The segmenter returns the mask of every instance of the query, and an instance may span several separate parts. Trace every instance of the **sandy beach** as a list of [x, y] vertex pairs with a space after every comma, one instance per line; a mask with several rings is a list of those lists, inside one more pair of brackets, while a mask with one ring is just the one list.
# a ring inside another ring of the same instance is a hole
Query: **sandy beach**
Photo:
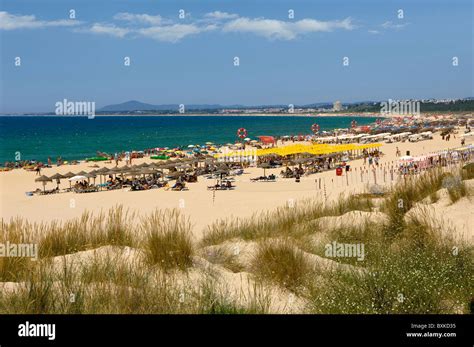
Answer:
[[[41, 182], [35, 182], [35, 173], [20, 169], [0, 173], [0, 215], [3, 220], [8, 221], [18, 216], [22, 217], [31, 222], [36, 222], [58, 220], [62, 221], [79, 216], [85, 211], [97, 212], [118, 205], [122, 205], [141, 214], [157, 209], [179, 208], [190, 219], [194, 227], [194, 236], [199, 239], [207, 225], [216, 220], [231, 217], [247, 217], [259, 212], [294, 203], [304, 199], [332, 199], [343, 193], [348, 194], [364, 191], [368, 184], [374, 184], [374, 175], [364, 173], [361, 180], [360, 170], [367, 168], [361, 159], [350, 162], [352, 170], [347, 176], [336, 176], [334, 170], [302, 177], [300, 184], [293, 179], [278, 178], [276, 182], [251, 182], [250, 178], [262, 175], [263, 169], [253, 167], [246, 169], [244, 174], [236, 177], [236, 189], [232, 191], [219, 191], [215, 192], [207, 190], [207, 186], [214, 184], [216, 180], [199, 177], [198, 183], [188, 183], [188, 191], [166, 191], [162, 189], [143, 191], [130, 191], [126, 189], [85, 194], [65, 193], [41, 196], [28, 196], [24, 193], [42, 187]], [[384, 154], [380, 162], [380, 168], [377, 172], [377, 184], [388, 185], [395, 183], [387, 172], [384, 179], [383, 169], [388, 169], [397, 162], [396, 150], [397, 146], [403, 155], [408, 151], [414, 156], [446, 149], [460, 147], [460, 138], [452, 138], [449, 142], [442, 140], [440, 134], [435, 134], [433, 139], [414, 143], [410, 142], [383, 144], [381, 150]], [[89, 171], [93, 169], [94, 163], [82, 163], [75, 165], [66, 165], [43, 169], [40, 174], [49, 176], [58, 173]], [[273, 173], [278, 176], [282, 168], [267, 170], [267, 174]], [[152, 162], [147, 158], [134, 160], [133, 164], [139, 164], [145, 161]], [[68, 185], [67, 180], [62, 180], [60, 187], [65, 189]], [[47, 189], [55, 187], [56, 183], [48, 182]], [[114, 167], [114, 163], [106, 164], [100, 166]], [[467, 140], [466, 145], [470, 144], [473, 140]], [[470, 224], [474, 223], [471, 215]]]

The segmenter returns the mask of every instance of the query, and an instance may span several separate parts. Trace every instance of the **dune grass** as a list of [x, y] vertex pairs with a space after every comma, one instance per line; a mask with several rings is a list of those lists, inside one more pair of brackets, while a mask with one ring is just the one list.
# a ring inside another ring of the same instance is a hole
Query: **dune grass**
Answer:
[[146, 233], [144, 244], [146, 261], [152, 265], [156, 265], [165, 270], [178, 269], [185, 270], [192, 265], [192, 256], [194, 252], [194, 246], [191, 237], [191, 225], [189, 221], [176, 210], [162, 212], [157, 210], [142, 220], [142, 228]]
[[304, 227], [306, 223], [327, 216], [338, 216], [351, 211], [371, 211], [373, 204], [370, 198], [364, 197], [359, 197], [352, 195], [347, 196], [341, 195], [336, 201], [325, 205], [319, 202], [312, 200], [303, 200], [295, 204], [295, 207], [280, 207], [273, 211], [256, 214], [250, 218], [236, 218], [219, 220], [208, 227], [201, 242], [201, 246], [206, 246], [218, 244], [231, 239], [238, 238], [245, 240], [255, 240], [273, 237], [279, 237], [300, 236], [308, 233], [308, 228]]
[[223, 246], [224, 247], [216, 247], [212, 249], [208, 249], [208, 250], [204, 252], [203, 257], [207, 260], [212, 263], [223, 267], [235, 273], [242, 272], [246, 267], [238, 261], [237, 256], [232, 250], [227, 247]]
[[67, 221], [63, 224], [53, 222], [48, 225], [42, 225], [43, 230], [41, 234], [46, 235], [39, 240], [40, 257], [52, 257], [100, 247], [108, 245], [119, 246], [134, 246], [136, 243], [132, 232], [133, 228], [131, 222], [135, 218], [134, 214], [123, 208], [123, 206], [117, 206], [110, 209], [106, 215], [102, 211], [96, 216], [86, 212], [79, 218]]
[[226, 285], [222, 285], [215, 280], [209, 273], [199, 284], [199, 293], [200, 297], [198, 301], [198, 306], [197, 313], [204, 314], [261, 314], [268, 313], [269, 308], [271, 303], [271, 299], [268, 293], [260, 283], [253, 283], [249, 288], [247, 293], [243, 293], [238, 297], [233, 297]]
[[446, 188], [448, 192], [448, 195], [452, 204], [456, 202], [463, 197], [469, 196], [468, 195], [468, 190], [466, 184], [462, 179], [460, 176], [456, 176], [450, 175], [443, 180], [443, 184]]
[[305, 284], [308, 278], [314, 271], [311, 265], [304, 256], [303, 252], [297, 248], [288, 240], [283, 240], [264, 240], [259, 243], [258, 248], [252, 262], [252, 273], [258, 278], [262, 280], [272, 282], [285, 288], [296, 292], [300, 290]]
[[[30, 258], [22, 257], [0, 257], [0, 282], [14, 282], [23, 280], [29, 269], [34, 263], [35, 261]], [[0, 241], [3, 247], [7, 247], [7, 241], [11, 244], [26, 244], [33, 243], [30, 236], [28, 226], [23, 219], [17, 218], [8, 223], [2, 220], [0, 224]], [[6, 249], [4, 249], [5, 253]]]
[[[409, 221], [399, 235], [389, 243], [382, 233], [359, 234], [358, 241], [364, 242], [367, 255], [363, 264], [366, 272], [355, 271], [322, 273], [325, 279], [322, 286], [320, 282], [309, 284], [308, 311], [314, 313], [378, 313], [382, 314], [395, 313], [459, 313], [466, 312], [468, 302], [474, 291], [474, 286], [471, 280], [474, 272], [473, 261], [473, 247], [462, 242], [442, 235], [438, 225], [434, 225], [428, 216], [422, 212], [416, 216], [410, 216]], [[337, 241], [342, 242], [343, 238]]]

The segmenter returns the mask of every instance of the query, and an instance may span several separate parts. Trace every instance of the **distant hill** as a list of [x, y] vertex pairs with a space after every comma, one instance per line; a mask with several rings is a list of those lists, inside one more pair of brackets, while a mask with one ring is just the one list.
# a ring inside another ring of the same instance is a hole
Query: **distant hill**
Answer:
[[[118, 104], [108, 105], [98, 110], [101, 112], [117, 112], [150, 111], [179, 111], [179, 104], [167, 104], [155, 105], [149, 104], [134, 100], [133, 100]], [[191, 105], [184, 105], [187, 110], [193, 109], [195, 110], [212, 109], [219, 109], [225, 107], [217, 104], [209, 104], [195, 105], [189, 104]], [[236, 105], [231, 107], [238, 107]]]
[[[177, 112], [179, 109], [179, 104], [165, 104], [155, 105], [141, 102], [136, 100], [132, 100], [123, 103], [110, 105], [105, 106], [98, 110], [98, 112], [131, 112], [142, 111], [146, 112], [153, 111], [170, 111]], [[216, 110], [225, 108], [228, 109], [260, 108], [269, 108], [276, 107], [287, 108], [289, 105], [256, 105], [252, 106], [236, 104], [232, 105], [210, 104], [185, 104], [185, 110]], [[315, 104], [300, 105], [302, 106], [295, 105], [295, 107], [302, 107], [306, 108], [326, 106], [332, 107], [332, 103], [313, 103]]]
[[[105, 114], [109, 113], [114, 114], [173, 114], [179, 112], [179, 104], [163, 104], [157, 105], [149, 104], [134, 100], [122, 103], [104, 106], [96, 112], [100, 114]], [[463, 99], [454, 101], [442, 102], [437, 102], [427, 101], [421, 102], [421, 112], [439, 112], [474, 111], [474, 99], [470, 97]], [[286, 110], [289, 105], [253, 105], [253, 106], [234, 104], [234, 105], [209, 104], [185, 104], [185, 112], [191, 111], [198, 113], [217, 113], [224, 109], [240, 109], [242, 110], [249, 109], [280, 108]], [[379, 112], [381, 108], [381, 101], [362, 101], [360, 102], [346, 103], [342, 104], [346, 107], [345, 112]], [[303, 105], [294, 105], [295, 108], [319, 108], [332, 110], [332, 103], [326, 102], [322, 103], [314, 103]]]

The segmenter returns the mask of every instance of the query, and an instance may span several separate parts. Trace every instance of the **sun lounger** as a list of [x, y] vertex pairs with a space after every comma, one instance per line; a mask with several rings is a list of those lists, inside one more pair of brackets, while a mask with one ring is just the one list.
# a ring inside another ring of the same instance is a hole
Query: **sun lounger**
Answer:
[[215, 185], [211, 186], [208, 186], [207, 189], [210, 190], [233, 190], [237, 187], [234, 186], [220, 185]]
[[276, 177], [271, 175], [269, 176], [262, 176], [255, 178], [254, 178], [249, 179], [253, 182], [276, 182]]
[[80, 188], [75, 188], [72, 190], [76, 193], [85, 193], [96, 192], [98, 191], [98, 187], [92, 186], [94, 187]]

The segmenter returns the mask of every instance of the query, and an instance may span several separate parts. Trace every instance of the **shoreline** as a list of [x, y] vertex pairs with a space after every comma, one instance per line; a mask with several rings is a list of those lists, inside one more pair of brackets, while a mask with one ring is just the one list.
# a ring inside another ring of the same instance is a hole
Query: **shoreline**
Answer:
[[[252, 113], [226, 114], [215, 114], [207, 113], [203, 114], [195, 113], [172, 113], [168, 114], [98, 114], [91, 116], [92, 118], [99, 117], [200, 117], [198, 116], [207, 117], [297, 117], [310, 118], [333, 117], [346, 117], [369, 118], [381, 118], [388, 119], [400, 117], [429, 117], [437, 114], [433, 113], [429, 113], [417, 115], [390, 114], [376, 113], [335, 113], [331, 114], [325, 113], [318, 113], [314, 114], [304, 113], [282, 114]], [[44, 114], [36, 115], [38, 114], [2, 114], [0, 117], [65, 117], [90, 117], [86, 115], [66, 115]]]
[[[92, 118], [99, 117], [200, 117], [198, 116], [207, 117], [296, 117], [311, 118], [334, 117], [347, 117], [370, 118], [381, 118], [385, 119], [400, 118], [427, 118], [435, 116], [440, 117], [453, 118], [469, 116], [473, 116], [471, 112], [463, 111], [465, 112], [422, 112], [419, 114], [399, 114], [375, 113], [363, 112], [359, 113], [355, 112], [321, 113], [287, 113], [283, 114], [271, 113], [241, 113], [235, 114], [217, 113], [180, 113], [158, 114], [96, 114], [92, 116]], [[65, 117], [90, 117], [87, 115], [57, 115], [52, 113], [50, 114], [0, 114], [0, 117], [56, 117], [60, 118]]]

